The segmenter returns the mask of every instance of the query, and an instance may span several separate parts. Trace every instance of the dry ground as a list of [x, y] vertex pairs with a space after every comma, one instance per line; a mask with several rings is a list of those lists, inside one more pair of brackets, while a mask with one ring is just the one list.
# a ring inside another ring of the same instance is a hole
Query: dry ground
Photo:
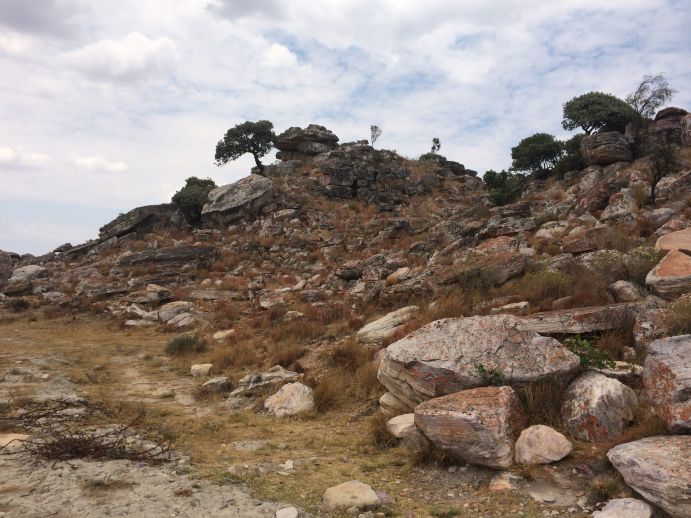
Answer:
[[[222, 485], [244, 483], [256, 498], [288, 502], [317, 515], [322, 493], [328, 487], [352, 479], [359, 479], [390, 496], [392, 503], [385, 508], [388, 514], [398, 516], [541, 516], [545, 515], [584, 516], [574, 501], [587, 491], [596, 472], [607, 473], [607, 467], [591, 459], [602, 457], [602, 451], [586, 446], [577, 447], [575, 456], [557, 466], [518, 471], [530, 481], [523, 492], [491, 492], [486, 488], [493, 473], [488, 470], [444, 464], [416, 464], [409, 453], [398, 447], [380, 449], [372, 444], [365, 417], [370, 403], [350, 402], [330, 412], [296, 419], [276, 419], [247, 411], [235, 412], [225, 407], [222, 399], [195, 400], [194, 393], [199, 382], [188, 376], [190, 363], [198, 363], [219, 352], [211, 351], [191, 357], [169, 359], [162, 351], [171, 335], [152, 329], [123, 331], [113, 322], [95, 317], [21, 318], [0, 324], [0, 402], [70, 390], [104, 403], [124, 417], [144, 408], [149, 421], [168, 428], [178, 435], [177, 449], [190, 457], [193, 475]], [[551, 492], [561, 507], [537, 502], [527, 494], [531, 490]], [[0, 475], [0, 495], [12, 485]], [[295, 461], [291, 470], [285, 461]]]

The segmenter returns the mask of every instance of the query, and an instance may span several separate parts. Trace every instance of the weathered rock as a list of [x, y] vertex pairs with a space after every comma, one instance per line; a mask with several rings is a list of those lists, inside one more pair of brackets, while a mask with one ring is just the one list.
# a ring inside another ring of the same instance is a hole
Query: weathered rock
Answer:
[[575, 334], [623, 328], [632, 316], [641, 309], [641, 305], [634, 303], [625, 303], [591, 307], [567, 309], [536, 313], [520, 318], [526, 328], [534, 332], [548, 334]]
[[293, 160], [304, 160], [314, 155], [330, 151], [337, 146], [338, 137], [329, 130], [323, 126], [311, 124], [304, 129], [297, 127], [292, 127], [277, 136], [275, 146], [279, 151], [276, 156], [280, 160], [286, 161]]
[[209, 265], [221, 256], [217, 247], [209, 246], [182, 246], [132, 253], [121, 256], [116, 263], [118, 267], [127, 267], [162, 264], [168, 266], [186, 265], [190, 263], [195, 263], [199, 265]]
[[208, 363], [204, 364], [193, 364], [191, 367], [190, 373], [192, 377], [199, 377], [208, 376], [210, 372], [213, 367], [213, 364]]
[[165, 323], [171, 327], [184, 328], [192, 325], [198, 322], [197, 316], [192, 313], [187, 312], [183, 312], [176, 315]]
[[580, 367], [580, 359], [554, 339], [541, 336], [525, 327], [520, 318], [510, 315], [497, 315], [441, 320], [430, 323], [387, 347], [379, 367], [378, 378], [387, 389], [411, 408], [425, 400], [466, 389], [490, 384], [487, 379], [488, 373], [499, 372], [507, 384], [520, 385], [548, 375], [571, 377]]
[[[179, 227], [185, 224], [184, 217], [177, 207], [171, 204], [164, 204], [160, 205], [155, 205], [139, 207], [119, 216], [99, 229], [99, 238], [101, 242], [116, 237], [121, 237], [133, 232], [144, 233], [171, 227]], [[72, 255], [72, 247], [70, 247], [70, 255]]]
[[610, 225], [635, 224], [636, 221], [635, 214], [638, 208], [638, 203], [629, 189], [623, 189], [619, 192], [614, 194], [610, 197], [608, 205], [601, 214], [600, 221], [605, 222]]
[[628, 281], [619, 280], [609, 286], [609, 289], [616, 301], [620, 303], [633, 302], [640, 300], [644, 297], [644, 294], [638, 286]]
[[642, 352], [647, 351], [648, 345], [655, 340], [664, 336], [667, 334], [665, 322], [665, 315], [666, 311], [663, 309], [650, 309], [652, 310], [642, 311], [637, 315], [634, 323], [633, 332], [634, 343], [637, 350]]
[[405, 413], [410, 410], [409, 406], [402, 402], [391, 393], [386, 391], [379, 399], [379, 404], [380, 410], [385, 416], [391, 417]]
[[661, 110], [657, 113], [654, 120], [647, 128], [647, 137], [645, 143], [648, 146], [660, 145], [668, 143], [677, 145], [681, 144], [682, 131], [682, 122], [687, 115], [687, 111], [683, 109], [674, 107], [669, 107]]
[[175, 301], [166, 304], [160, 307], [158, 311], [158, 315], [159, 319], [163, 322], [168, 322], [178, 315], [186, 312], [190, 310], [193, 306], [192, 302], [180, 301]]
[[270, 392], [274, 392], [284, 384], [295, 381], [301, 376], [298, 373], [287, 370], [278, 365], [273, 367], [264, 373], [250, 374], [240, 379], [237, 387], [230, 395], [234, 397], [250, 397], [262, 395]]
[[392, 336], [408, 322], [418, 314], [419, 306], [407, 306], [386, 315], [366, 325], [357, 332], [357, 341], [365, 343], [376, 343], [384, 341]]
[[315, 407], [315, 403], [312, 389], [299, 382], [284, 385], [274, 394], [265, 400], [264, 407], [270, 415], [281, 417], [291, 416], [299, 414], [313, 411]]
[[484, 387], [466, 390], [424, 402], [415, 408], [415, 424], [424, 436], [436, 447], [447, 453], [456, 460], [493, 468], [508, 468], [513, 462], [515, 436], [525, 423], [525, 419], [519, 398], [511, 387]]
[[646, 276], [646, 284], [652, 287], [655, 292], [662, 297], [669, 298], [688, 292], [691, 288], [691, 257], [682, 251], [672, 250], [665, 255], [662, 259]]
[[616, 446], [609, 451], [607, 456], [612, 464], [621, 474], [627, 484], [648, 501], [662, 508], [674, 518], [686, 518], [691, 516], [691, 495], [689, 489], [689, 481], [691, 477], [691, 434], [681, 436], [662, 436], [650, 437]]
[[386, 281], [387, 285], [394, 285], [399, 283], [411, 277], [413, 272], [410, 268], [406, 267], [401, 267], [394, 272], [387, 276]]
[[230, 329], [228, 330], [224, 330], [215, 332], [212, 337], [215, 341], [223, 341], [234, 336], [236, 333], [235, 329]]
[[210, 379], [204, 383], [203, 383], [202, 387], [210, 392], [215, 393], [222, 393], [227, 391], [231, 389], [232, 385], [228, 377], [224, 376], [218, 376]]
[[381, 500], [374, 490], [368, 485], [356, 480], [352, 480], [329, 488], [325, 491], [322, 497], [323, 506], [326, 511], [343, 510], [353, 508], [360, 510], [376, 510], [381, 504]]
[[522, 274], [525, 270], [527, 260], [524, 255], [516, 251], [507, 251], [494, 254], [476, 256], [457, 264], [439, 269], [436, 274], [434, 279], [437, 284], [444, 285], [456, 283], [462, 284], [476, 283], [482, 286], [492, 287], [500, 285], [512, 278]]
[[571, 253], [580, 253], [592, 251], [598, 249], [607, 231], [606, 227], [594, 227], [572, 234], [570, 234], [563, 239], [562, 246], [564, 252]]
[[685, 147], [691, 147], [691, 114], [686, 114], [680, 122], [680, 137], [681, 145]]
[[344, 264], [335, 270], [334, 274], [341, 279], [348, 281], [356, 280], [362, 277], [363, 273], [361, 266], [359, 261], [355, 260], [353, 261], [349, 261]]
[[656, 414], [664, 420], [671, 432], [676, 433], [691, 433], [691, 335], [684, 335], [655, 340], [649, 347], [649, 351], [644, 364], [642, 379], [648, 398], [654, 409]]
[[28, 265], [17, 268], [13, 271], [10, 279], [10, 283], [17, 283], [31, 281], [40, 278], [47, 277], [48, 271], [46, 268], [38, 265]]
[[266, 207], [270, 204], [274, 196], [274, 188], [272, 180], [262, 176], [253, 174], [234, 183], [213, 189], [209, 194], [209, 201], [202, 209], [202, 220], [219, 225], [226, 225], [241, 219], [258, 215]]
[[275, 518], [299, 518], [299, 510], [294, 507], [286, 507], [276, 511]]
[[654, 510], [651, 506], [644, 501], [632, 498], [611, 499], [600, 511], [593, 512], [592, 518], [652, 518]]
[[285, 300], [281, 291], [275, 290], [262, 290], [259, 295], [259, 306], [263, 309], [268, 309], [285, 304]]
[[515, 462], [521, 464], [546, 464], [559, 461], [571, 453], [572, 449], [572, 444], [564, 435], [549, 427], [544, 425], [534, 425], [522, 431], [515, 444]]
[[691, 251], [691, 228], [686, 228], [686, 229], [668, 233], [657, 239], [655, 246], [656, 250], [668, 251], [677, 250], [682, 251], [684, 250]]
[[414, 450], [422, 450], [427, 448], [429, 444], [425, 437], [420, 433], [415, 424], [415, 417], [413, 413], [407, 413], [389, 419], [386, 424], [387, 429], [395, 438], [400, 439], [402, 445]]
[[631, 148], [624, 135], [618, 132], [603, 132], [584, 136], [581, 142], [581, 154], [588, 165], [608, 165], [617, 162], [630, 162], [632, 158]]
[[638, 403], [637, 395], [631, 388], [616, 380], [593, 371], [587, 371], [571, 383], [565, 393], [562, 408], [562, 413], [565, 425], [573, 437], [586, 441], [597, 442], [608, 440], [620, 436], [626, 425], [633, 420]]

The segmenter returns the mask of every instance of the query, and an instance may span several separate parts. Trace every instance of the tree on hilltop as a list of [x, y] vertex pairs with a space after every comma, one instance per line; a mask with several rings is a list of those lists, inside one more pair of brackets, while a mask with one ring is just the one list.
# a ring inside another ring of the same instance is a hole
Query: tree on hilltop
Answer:
[[264, 175], [264, 166], [259, 159], [266, 155], [274, 146], [276, 136], [273, 130], [273, 124], [269, 121], [265, 120], [261, 120], [256, 122], [247, 121], [234, 127], [229, 129], [221, 140], [217, 143], [215, 155], [215, 164], [220, 167], [230, 161], [234, 160], [247, 153], [252, 155], [258, 168], [260, 174]]
[[660, 107], [667, 103], [673, 96], [675, 90], [671, 89], [666, 79], [662, 74], [654, 75], [645, 75], [635, 91], [628, 95], [625, 102], [634, 109], [641, 117], [648, 118], [652, 118]]
[[546, 176], [551, 168], [555, 167], [561, 158], [563, 149], [562, 144], [551, 135], [546, 133], [537, 133], [529, 137], [522, 139], [517, 146], [513, 147], [511, 152], [512, 162], [512, 169], [518, 171], [527, 171], [539, 177]]
[[639, 119], [638, 113], [625, 102], [612, 95], [599, 92], [590, 92], [585, 94], [575, 97], [564, 104], [562, 127], [567, 130], [572, 130], [581, 127], [587, 136], [593, 132], [608, 131], [618, 131], [623, 133], [628, 123], [633, 122]]

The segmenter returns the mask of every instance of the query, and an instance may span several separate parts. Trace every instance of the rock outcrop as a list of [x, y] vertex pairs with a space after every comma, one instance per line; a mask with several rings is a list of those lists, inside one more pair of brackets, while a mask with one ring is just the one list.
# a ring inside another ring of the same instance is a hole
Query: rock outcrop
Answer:
[[691, 335], [684, 335], [655, 340], [650, 344], [643, 371], [642, 380], [649, 400], [657, 415], [664, 420], [671, 432], [676, 433], [691, 433]]
[[184, 216], [173, 204], [163, 204], [139, 207], [119, 216], [99, 229], [99, 238], [101, 242], [115, 237], [119, 238], [134, 232], [141, 234], [167, 228], [182, 227], [185, 223]]
[[565, 426], [573, 437], [586, 441], [596, 442], [609, 440], [621, 435], [626, 425], [633, 421], [638, 404], [636, 393], [629, 387], [617, 380], [593, 371], [588, 371], [572, 382], [565, 393], [562, 408], [562, 414]]
[[541, 336], [525, 327], [520, 318], [510, 315], [498, 315], [453, 319], [444, 319], [430, 323], [387, 347], [380, 363], [378, 378], [386, 388], [400, 400], [412, 408], [422, 401], [466, 389], [490, 384], [488, 378], [493, 373], [501, 377], [509, 385], [520, 385], [548, 375], [570, 377], [578, 370], [580, 363], [578, 357], [566, 349], [555, 339]]
[[337, 147], [338, 137], [332, 132], [323, 126], [311, 124], [304, 129], [297, 127], [292, 127], [277, 136], [275, 146], [279, 151], [276, 156], [279, 160], [286, 161], [299, 160], [303, 161], [308, 160], [316, 155], [330, 151]]
[[689, 480], [691, 480], [691, 434], [682, 436], [657, 436], [619, 445], [611, 449], [607, 455], [611, 463], [621, 474], [627, 484], [648, 501], [662, 508], [674, 518], [686, 518], [691, 516], [691, 496], [689, 492]]
[[581, 153], [588, 165], [608, 165], [617, 162], [629, 162], [632, 158], [631, 146], [624, 136], [624, 135], [618, 132], [605, 132], [584, 136], [581, 142]]
[[202, 207], [202, 220], [216, 225], [227, 225], [244, 218], [248, 219], [257, 216], [271, 204], [274, 196], [274, 187], [271, 179], [258, 175], [252, 174], [232, 184], [219, 187], [210, 191], [208, 196], [209, 202]]
[[424, 436], [436, 447], [447, 453], [456, 460], [493, 468], [507, 468], [513, 463], [514, 443], [519, 430], [525, 425], [525, 418], [519, 398], [511, 387], [484, 387], [466, 390], [424, 402], [415, 408], [415, 424]]

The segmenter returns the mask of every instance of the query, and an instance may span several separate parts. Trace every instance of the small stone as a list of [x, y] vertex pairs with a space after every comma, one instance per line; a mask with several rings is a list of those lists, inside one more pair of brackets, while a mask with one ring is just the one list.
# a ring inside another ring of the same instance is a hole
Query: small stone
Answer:
[[381, 503], [380, 499], [373, 489], [368, 485], [356, 480], [352, 480], [329, 488], [323, 494], [322, 499], [325, 510], [330, 511], [341, 509], [349, 509], [354, 507], [359, 510], [377, 509]]
[[546, 464], [558, 461], [570, 454], [572, 450], [572, 444], [564, 435], [549, 427], [544, 425], [534, 425], [522, 431], [518, 439], [515, 444], [515, 459], [517, 463], [524, 464]]
[[213, 364], [208, 363], [206, 364], [195, 364], [191, 366], [191, 377], [199, 377], [208, 376], [210, 372], [213, 367]]
[[275, 518], [298, 518], [300, 512], [294, 507], [287, 507], [277, 511], [275, 514]]
[[597, 511], [592, 514], [592, 518], [651, 518], [653, 515], [653, 508], [648, 504], [640, 500], [632, 498], [623, 498], [610, 500], [601, 511]]
[[213, 339], [216, 341], [223, 341], [235, 335], [236, 333], [235, 329], [228, 329], [230, 330], [225, 330], [217, 331], [217, 332], [213, 334]]

